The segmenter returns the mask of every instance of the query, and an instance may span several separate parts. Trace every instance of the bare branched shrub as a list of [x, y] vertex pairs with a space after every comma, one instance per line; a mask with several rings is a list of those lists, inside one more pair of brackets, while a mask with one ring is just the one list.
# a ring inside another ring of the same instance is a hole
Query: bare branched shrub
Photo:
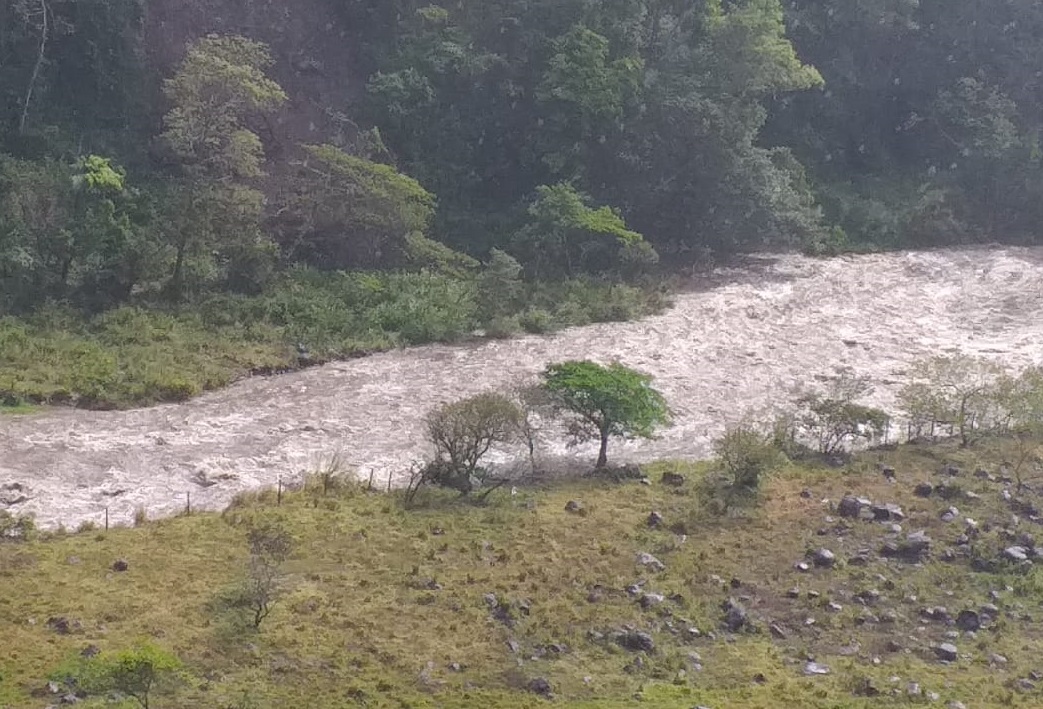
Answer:
[[313, 477], [318, 483], [324, 497], [343, 488], [350, 477], [350, 468], [342, 451], [338, 450], [331, 454], [320, 458], [315, 466]]
[[282, 567], [293, 551], [293, 538], [289, 533], [277, 525], [269, 523], [255, 527], [248, 532], [247, 539], [250, 550], [247, 579], [242, 600], [252, 613], [252, 621], [254, 628], [259, 628], [261, 624], [270, 614], [272, 607], [283, 594], [285, 575]]
[[483, 485], [489, 472], [479, 466], [483, 458], [495, 444], [505, 444], [518, 440], [525, 416], [518, 404], [502, 394], [487, 392], [441, 406], [428, 414], [426, 421], [428, 439], [435, 446], [436, 456], [428, 465], [423, 477], [425, 482], [457, 490], [462, 494], [469, 494], [477, 484]]
[[903, 411], [910, 420], [910, 437], [937, 436], [939, 430], [947, 430], [950, 435], [958, 435], [962, 446], [969, 446], [983, 433], [998, 428], [1006, 418], [1001, 403], [1001, 387], [1003, 372], [996, 364], [984, 358], [960, 354], [934, 357], [916, 363], [911, 370], [911, 381], [902, 388], [898, 396]]
[[848, 370], [831, 380], [826, 392], [806, 392], [797, 399], [796, 426], [802, 436], [821, 454], [827, 456], [836, 456], [861, 443], [873, 443], [884, 435], [889, 425], [889, 416], [880, 409], [860, 404], [858, 400], [872, 393], [868, 378], [855, 375]]

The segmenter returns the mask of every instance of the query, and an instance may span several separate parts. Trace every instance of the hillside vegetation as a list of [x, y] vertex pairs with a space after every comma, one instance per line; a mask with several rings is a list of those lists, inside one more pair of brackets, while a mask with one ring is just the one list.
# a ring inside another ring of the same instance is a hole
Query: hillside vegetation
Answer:
[[[250, 372], [297, 366], [296, 349], [309, 361], [408, 343], [458, 339], [480, 328], [497, 336], [648, 313], [660, 254], [672, 269], [748, 250], [802, 248], [814, 253], [1003, 240], [1036, 242], [1041, 190], [1038, 75], [1042, 13], [1030, 3], [848, 2], [749, 0], [696, 2], [553, 0], [439, 3], [376, 0], [229, 3], [222, 0], [16, 0], [0, 6], [0, 304], [2, 337], [0, 395], [7, 402], [70, 402], [88, 406], [130, 405], [182, 398]], [[131, 348], [116, 322], [145, 322]], [[159, 351], [169, 352], [170, 366], [157, 365]]]
[[[722, 514], [705, 505], [708, 464], [661, 463], [644, 469], [645, 481], [566, 480], [495, 494], [480, 505], [431, 489], [404, 508], [401, 493], [370, 492], [354, 482], [316, 480], [297, 493], [246, 495], [223, 513], [185, 516], [124, 529], [86, 530], [0, 544], [0, 706], [41, 707], [79, 693], [82, 706], [107, 705], [68, 678], [84, 676], [82, 666], [152, 642], [152, 652], [180, 660], [180, 669], [160, 674], [150, 707], [543, 706], [551, 693], [556, 703], [579, 707], [869, 707], [929, 704], [972, 707], [1039, 706], [1042, 580], [1035, 561], [1040, 483], [1034, 479], [1017, 488], [1003, 464], [1015, 455], [1011, 440], [992, 437], [970, 450], [946, 443], [873, 450], [839, 468], [791, 465], [764, 483], [759, 498]], [[257, 628], [251, 611], [236, 602], [255, 569], [257, 529], [288, 533], [290, 553], [278, 567], [283, 591]], [[931, 541], [911, 546], [922, 530]]]

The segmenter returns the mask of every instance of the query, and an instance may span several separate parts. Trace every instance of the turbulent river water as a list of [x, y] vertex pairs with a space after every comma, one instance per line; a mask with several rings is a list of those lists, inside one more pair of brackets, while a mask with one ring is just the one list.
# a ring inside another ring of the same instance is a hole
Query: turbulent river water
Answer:
[[[616, 460], [706, 456], [710, 439], [749, 411], [788, 401], [792, 391], [846, 366], [871, 378], [875, 389], [868, 402], [890, 409], [907, 365], [922, 356], [958, 352], [987, 356], [1012, 367], [1043, 363], [1043, 248], [984, 248], [895, 253], [816, 260], [793, 255], [757, 257], [694, 281], [665, 313], [639, 321], [574, 328], [553, 335], [401, 350], [269, 378], [253, 378], [183, 404], [116, 412], [58, 409], [30, 415], [0, 417], [0, 509], [33, 514], [41, 527], [101, 520], [107, 507], [112, 523], [129, 523], [139, 506], [155, 517], [181, 511], [190, 492], [193, 508], [221, 508], [239, 491], [297, 479], [336, 452], [362, 478], [400, 481], [412, 463], [428, 454], [422, 436], [422, 415], [438, 403], [531, 378], [549, 362], [575, 358], [618, 361], [653, 374], [675, 413], [675, 424], [657, 439], [614, 446]], [[591, 459], [592, 450], [556, 448], [551, 453]]]

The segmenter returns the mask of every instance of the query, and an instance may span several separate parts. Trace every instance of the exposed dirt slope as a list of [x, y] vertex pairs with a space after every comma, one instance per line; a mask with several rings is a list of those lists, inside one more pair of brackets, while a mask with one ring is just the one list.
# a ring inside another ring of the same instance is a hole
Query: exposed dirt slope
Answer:
[[180, 510], [189, 491], [196, 506], [223, 506], [236, 492], [300, 475], [339, 448], [362, 477], [400, 475], [426, 451], [421, 434], [421, 416], [436, 404], [533, 375], [550, 362], [571, 358], [615, 359], [653, 374], [676, 412], [676, 425], [656, 441], [616, 447], [617, 459], [642, 460], [672, 456], [704, 456], [710, 439], [749, 408], [787, 402], [790, 389], [846, 365], [874, 378], [876, 404], [891, 407], [905, 366], [921, 356], [956, 351], [983, 354], [1013, 366], [1043, 362], [1043, 248], [894, 253], [817, 261], [797, 256], [761, 257], [746, 267], [716, 272], [713, 279], [678, 297], [675, 308], [645, 321], [578, 328], [552, 335], [461, 346], [432, 346], [393, 352], [268, 379], [252, 379], [184, 404], [121, 412], [66, 410], [0, 419], [0, 485], [21, 484], [28, 499], [9, 509], [35, 513], [43, 526], [100, 518], [107, 505], [114, 521], [128, 522], [139, 504], [155, 515]]

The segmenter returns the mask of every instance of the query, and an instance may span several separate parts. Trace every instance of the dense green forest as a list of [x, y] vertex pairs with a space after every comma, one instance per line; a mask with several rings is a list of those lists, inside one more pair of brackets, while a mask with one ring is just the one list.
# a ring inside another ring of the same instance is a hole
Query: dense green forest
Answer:
[[[326, 56], [277, 52], [249, 32], [225, 32], [228, 21], [173, 48], [177, 61], [163, 62], [153, 48], [165, 41], [148, 18], [164, 10], [164, 0], [6, 0], [0, 7], [0, 311], [0, 392], [6, 399], [111, 404], [178, 398], [227, 381], [239, 370], [291, 366], [296, 342], [307, 358], [336, 357], [406, 343], [457, 339], [482, 326], [492, 335], [636, 316], [659, 304], [648, 286], [657, 270], [741, 251], [800, 248], [813, 253], [993, 241], [1033, 242], [1043, 193], [1039, 146], [1043, 9], [1024, 1], [855, 0], [848, 2], [753, 0], [465, 0], [443, 6], [406, 0], [315, 0], [325, 13], [315, 21], [348, 49]], [[351, 97], [320, 106], [337, 130], [292, 130], [299, 82], [352, 87]], [[214, 14], [294, 18], [294, 3], [211, 3]], [[133, 363], [154, 360], [167, 350], [179, 352], [155, 374]]]

